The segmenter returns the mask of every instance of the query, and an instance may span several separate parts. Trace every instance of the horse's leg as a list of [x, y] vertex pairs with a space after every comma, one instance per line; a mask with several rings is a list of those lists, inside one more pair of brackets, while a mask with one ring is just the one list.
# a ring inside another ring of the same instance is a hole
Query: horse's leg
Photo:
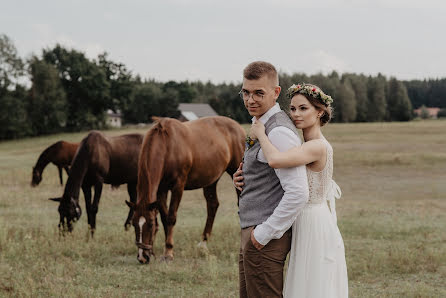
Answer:
[[66, 173], [69, 177], [70, 173], [70, 169], [68, 165], [65, 165], [64, 168], [66, 172]]
[[208, 186], [203, 188], [203, 192], [206, 199], [207, 207], [207, 218], [205, 227], [203, 232], [202, 241], [199, 245], [200, 247], [207, 248], [206, 243], [211, 234], [212, 229], [215, 217], [219, 204], [216, 190], [216, 186], [218, 181]]
[[[233, 175], [237, 170], [239, 165], [235, 166], [236, 165], [229, 165], [227, 169], [226, 168], [226, 172], [230, 175], [232, 181]], [[236, 190], [237, 200], [237, 207], [239, 204], [239, 200], [241, 192], [236, 188], [234, 186], [235, 192]]]
[[102, 181], [97, 181], [94, 186], [94, 190], [95, 190], [93, 202], [91, 208], [92, 217], [91, 228], [91, 234], [93, 238], [93, 236], [95, 231], [96, 223], [96, 216], [98, 211], [98, 207], [102, 191], [103, 184]]
[[62, 169], [63, 168], [59, 165], [57, 166], [58, 168], [60, 183], [63, 187]]
[[[136, 204], [137, 196], [136, 183], [128, 183], [127, 186], [127, 190], [129, 195], [130, 201], [131, 202], [135, 204]], [[124, 226], [126, 231], [130, 228], [131, 224], [132, 223], [130, 223], [133, 216], [134, 212], [133, 208], [128, 208], [130, 209], [126, 220]]]
[[186, 179], [184, 178], [178, 178], [179, 181], [174, 187], [171, 191], [172, 192], [171, 197], [168, 213], [166, 221], [167, 229], [167, 235], [166, 239], [164, 257], [163, 255], [164, 260], [173, 260], [173, 245], [174, 247], [173, 233], [174, 227], [176, 222], [177, 212], [182, 196], [184, 190], [184, 186]]
[[163, 225], [164, 235], [165, 233], [165, 238], [167, 241], [167, 215], [168, 211], [167, 204], [167, 199], [168, 191], [158, 191], [157, 198], [157, 199], [159, 203], [159, 211], [161, 219]]
[[91, 228], [92, 217], [91, 202], [91, 186], [89, 185], [83, 184], [82, 186], [82, 190], [83, 190], [86, 208], [87, 215], [88, 221], [88, 225], [90, 231]]

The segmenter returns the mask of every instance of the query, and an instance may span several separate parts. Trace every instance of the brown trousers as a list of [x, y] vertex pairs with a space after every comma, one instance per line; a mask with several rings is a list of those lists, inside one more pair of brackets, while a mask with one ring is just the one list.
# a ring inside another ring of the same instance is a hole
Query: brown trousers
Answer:
[[260, 250], [257, 250], [252, 243], [250, 238], [251, 232], [254, 227], [249, 227], [241, 230], [241, 241], [239, 259], [239, 269], [240, 297], [282, 297], [283, 283], [283, 271], [286, 257], [291, 247], [291, 228], [279, 239], [272, 240], [264, 247]]

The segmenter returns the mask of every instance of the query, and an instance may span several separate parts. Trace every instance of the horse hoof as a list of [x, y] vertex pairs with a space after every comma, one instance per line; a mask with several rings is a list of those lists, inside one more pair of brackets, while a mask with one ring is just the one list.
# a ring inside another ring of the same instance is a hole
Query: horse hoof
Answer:
[[200, 250], [208, 251], [207, 242], [205, 241], [201, 241], [197, 244], [197, 248], [202, 249]]
[[169, 255], [165, 255], [161, 257], [160, 260], [162, 262], [168, 263], [172, 261], [173, 261], [174, 257], [173, 259], [173, 256]]
[[93, 228], [89, 227], [89, 232], [87, 233], [91, 235], [89, 236], [92, 238], [94, 238], [95, 228]]
[[129, 230], [131, 225], [129, 224], [131, 223], [127, 223], [124, 225], [125, 231], [128, 231]]

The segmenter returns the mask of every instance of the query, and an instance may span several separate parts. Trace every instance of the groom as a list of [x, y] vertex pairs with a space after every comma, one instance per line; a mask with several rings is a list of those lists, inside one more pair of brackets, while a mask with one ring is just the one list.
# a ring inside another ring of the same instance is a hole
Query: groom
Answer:
[[[239, 213], [241, 229], [241, 240], [239, 262], [240, 297], [281, 297], [283, 286], [283, 269], [286, 257], [291, 247], [291, 226], [300, 211], [308, 200], [308, 185], [305, 166], [282, 169], [274, 169], [269, 166], [258, 141], [252, 145], [248, 145], [245, 151], [243, 164], [234, 175], [233, 180], [236, 187], [242, 190], [239, 201]], [[281, 90], [278, 80], [278, 74], [274, 66], [266, 62], [258, 61], [250, 64], [244, 69], [243, 85], [240, 94], [249, 113], [252, 117], [253, 121], [258, 120], [264, 124], [269, 139], [278, 150], [285, 151], [293, 147], [302, 145], [294, 124], [276, 102]]]

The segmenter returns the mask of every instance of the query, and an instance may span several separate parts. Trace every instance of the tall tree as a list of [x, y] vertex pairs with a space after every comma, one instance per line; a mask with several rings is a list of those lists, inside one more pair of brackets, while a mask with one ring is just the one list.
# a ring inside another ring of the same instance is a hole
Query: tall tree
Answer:
[[7, 139], [23, 137], [30, 134], [30, 128], [25, 106], [26, 88], [17, 83], [19, 79], [24, 73], [24, 64], [22, 60], [17, 54], [17, 50], [12, 41], [9, 37], [3, 34], [0, 34], [0, 110], [0, 139]]
[[24, 74], [24, 64], [21, 58], [17, 55], [17, 50], [11, 39], [7, 36], [3, 34], [0, 34], [0, 95], [5, 94], [8, 89], [11, 90], [15, 87], [17, 79]]
[[306, 75], [301, 73], [297, 73], [290, 75], [289, 75], [285, 73], [280, 73], [279, 76], [279, 83], [282, 88], [282, 90], [278, 99], [278, 102], [283, 110], [288, 111], [289, 109], [290, 101], [286, 96], [286, 92], [289, 87], [294, 84], [303, 83], [309, 83], [309, 79]]
[[58, 132], [63, 130], [67, 121], [67, 104], [66, 95], [59, 77], [57, 69], [52, 65], [34, 56], [29, 60], [29, 72], [32, 84], [29, 94], [27, 110], [28, 110], [28, 115], [34, 135], [38, 135]]
[[0, 97], [0, 105], [1, 109], [0, 116], [0, 139], [9, 139], [18, 138], [30, 135], [31, 131], [26, 111], [25, 102], [23, 99], [26, 97], [26, 91], [21, 85], [17, 85], [14, 91], [7, 92]]
[[187, 81], [182, 82], [178, 83], [174, 81], [168, 81], [168, 82], [164, 84], [163, 89], [166, 90], [170, 89], [175, 90], [178, 92], [178, 99], [180, 103], [190, 103], [194, 101], [194, 100], [197, 96], [197, 90]]
[[386, 98], [386, 79], [382, 75], [378, 75], [378, 76], [374, 78], [369, 76], [368, 83], [368, 99], [369, 99], [367, 107], [367, 121], [371, 122], [384, 121], [386, 116], [387, 105]]
[[244, 123], [251, 123], [251, 117], [244, 107], [244, 103], [238, 94], [240, 90], [240, 85], [228, 84], [221, 84], [218, 89], [218, 93], [215, 97], [211, 99], [209, 103], [216, 112], [220, 115], [226, 116], [231, 118], [239, 122]]
[[151, 121], [151, 116], [157, 115], [158, 111], [154, 109], [158, 100], [162, 95], [162, 91], [161, 86], [155, 82], [151, 81], [153, 82], [148, 82], [136, 84], [134, 89], [131, 94], [129, 103], [128, 108], [123, 110], [124, 116], [125, 121], [131, 123], [146, 123]]
[[124, 64], [111, 61], [108, 57], [108, 53], [103, 53], [98, 56], [98, 65], [102, 68], [105, 73], [106, 80], [107, 80], [110, 86], [110, 98], [111, 98], [109, 107], [115, 111], [119, 110], [123, 111], [128, 109], [128, 105], [130, 104], [130, 97], [133, 90], [135, 86], [136, 82], [132, 77], [132, 73], [126, 68]]
[[352, 85], [355, 94], [356, 104], [356, 119], [353, 121], [362, 122], [367, 122], [367, 108], [368, 104], [367, 89], [367, 77], [363, 75], [350, 74], [346, 74], [342, 76], [348, 77]]
[[336, 97], [333, 102], [334, 110], [337, 112], [334, 114], [336, 122], [353, 122], [356, 118], [356, 100], [354, 91], [349, 78], [344, 78], [342, 83], [338, 85], [336, 92]]
[[106, 126], [106, 110], [114, 107], [110, 94], [110, 84], [106, 76], [104, 69], [97, 65], [93, 62], [86, 58], [84, 53], [73, 50], [68, 50], [57, 44], [53, 49], [47, 49], [43, 51], [43, 59], [57, 68], [67, 96], [68, 106], [67, 128], [71, 130], [80, 130], [85, 129], [100, 128]]
[[388, 85], [388, 94], [387, 98], [388, 110], [388, 120], [393, 121], [408, 121], [412, 119], [412, 105], [408, 96], [406, 88], [402, 82], [395, 79], [396, 78], [390, 78]]

